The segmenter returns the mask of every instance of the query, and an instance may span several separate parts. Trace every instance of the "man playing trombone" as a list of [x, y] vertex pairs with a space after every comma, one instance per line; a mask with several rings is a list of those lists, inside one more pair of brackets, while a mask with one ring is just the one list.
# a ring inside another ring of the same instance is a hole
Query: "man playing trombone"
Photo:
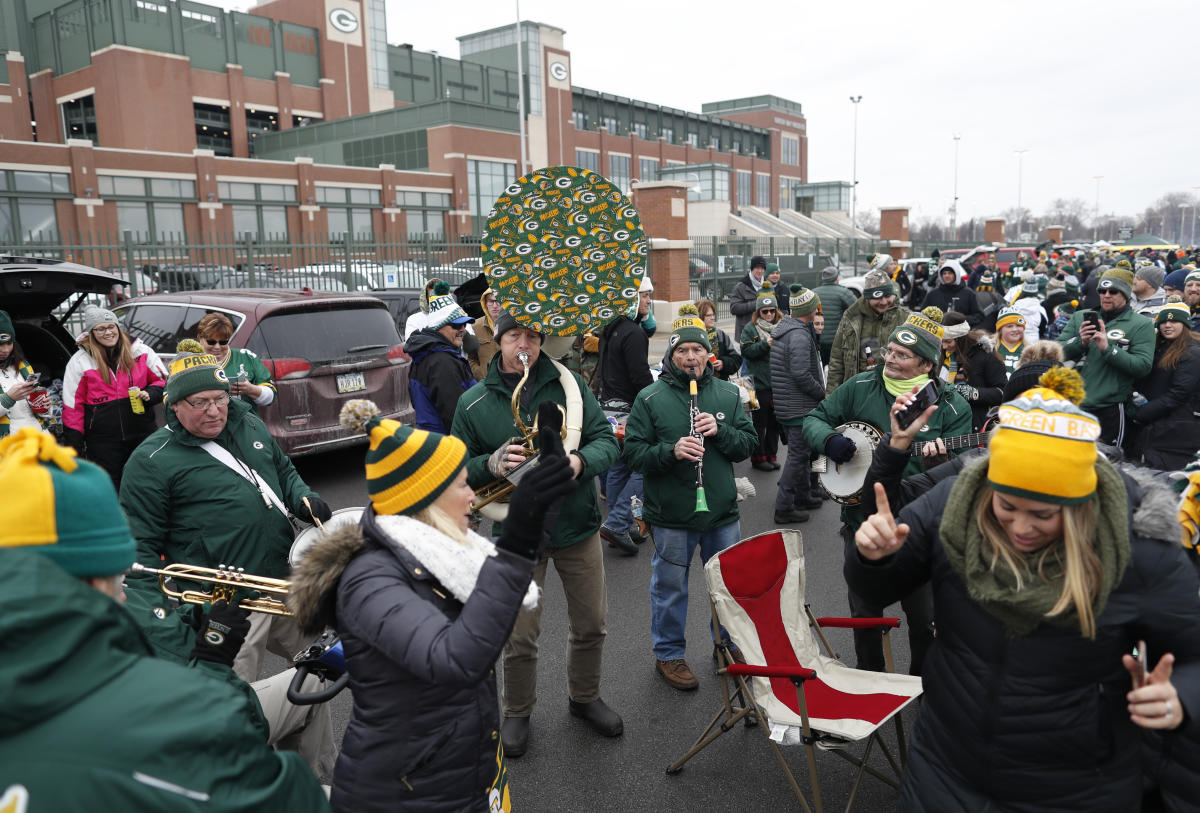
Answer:
[[673, 688], [686, 691], [697, 688], [698, 681], [684, 658], [689, 564], [698, 545], [702, 562], [739, 541], [739, 515], [732, 463], [748, 458], [758, 439], [752, 422], [742, 409], [738, 387], [715, 377], [708, 360], [711, 350], [708, 333], [694, 306], [685, 305], [671, 327], [670, 352], [657, 381], [637, 394], [627, 423], [623, 455], [630, 468], [644, 474], [644, 517], [651, 526], [654, 549], [651, 584], [651, 629], [656, 669]]

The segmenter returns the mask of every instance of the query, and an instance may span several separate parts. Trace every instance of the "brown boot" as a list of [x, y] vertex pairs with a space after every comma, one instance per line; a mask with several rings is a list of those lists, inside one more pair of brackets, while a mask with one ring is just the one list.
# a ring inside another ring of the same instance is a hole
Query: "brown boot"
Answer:
[[691, 691], [698, 688], [699, 682], [683, 658], [666, 661], [656, 660], [656, 669], [672, 687], [682, 691]]

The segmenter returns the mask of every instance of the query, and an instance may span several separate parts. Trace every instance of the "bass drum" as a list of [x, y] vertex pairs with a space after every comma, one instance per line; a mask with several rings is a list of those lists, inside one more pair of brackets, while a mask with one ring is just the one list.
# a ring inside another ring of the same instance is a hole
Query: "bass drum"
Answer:
[[864, 486], [875, 448], [882, 435], [871, 425], [856, 420], [839, 426], [836, 431], [855, 443], [856, 450], [851, 460], [842, 464], [835, 464], [823, 455], [819, 460], [824, 463], [824, 470], [818, 469], [821, 486], [834, 501], [842, 505], [857, 505], [861, 500], [861, 492]]
[[290, 568], [295, 568], [309, 549], [325, 534], [346, 526], [358, 524], [365, 509], [364, 507], [351, 507], [335, 510], [328, 521], [323, 523], [324, 529], [313, 526], [304, 529], [297, 535], [289, 552], [288, 560]]

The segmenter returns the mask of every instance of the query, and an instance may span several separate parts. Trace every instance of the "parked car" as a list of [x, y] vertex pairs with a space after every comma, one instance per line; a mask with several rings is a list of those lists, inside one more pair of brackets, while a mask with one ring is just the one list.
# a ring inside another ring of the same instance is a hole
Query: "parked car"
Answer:
[[408, 317], [420, 310], [422, 289], [416, 288], [408, 288], [406, 289], [386, 289], [370, 291], [369, 295], [381, 300], [386, 304], [394, 320], [399, 336], [403, 336]]
[[[724, 256], [696, 255], [689, 260], [689, 278], [694, 284], [699, 297], [721, 301], [726, 300], [734, 288], [746, 275], [750, 259], [739, 255]], [[798, 283], [810, 288], [820, 285], [819, 273], [822, 268], [836, 264], [831, 256], [824, 254], [798, 254], [794, 255], [778, 255], [767, 257], [768, 262], [776, 262], [780, 265], [781, 281], [787, 284]]]
[[248, 289], [182, 292], [153, 295], [127, 301], [114, 309], [126, 330], [151, 346], [167, 363], [175, 356], [177, 343], [184, 338], [195, 338], [197, 322], [209, 312], [223, 312], [234, 324], [231, 346], [252, 350], [269, 369], [279, 392], [274, 403], [259, 411], [284, 453], [297, 456], [365, 442], [365, 435], [355, 435], [337, 422], [342, 403], [352, 398], [369, 398], [379, 406], [383, 417], [411, 424], [414, 417], [408, 390], [409, 359], [404, 353], [395, 322], [383, 301], [368, 295], [277, 289]]

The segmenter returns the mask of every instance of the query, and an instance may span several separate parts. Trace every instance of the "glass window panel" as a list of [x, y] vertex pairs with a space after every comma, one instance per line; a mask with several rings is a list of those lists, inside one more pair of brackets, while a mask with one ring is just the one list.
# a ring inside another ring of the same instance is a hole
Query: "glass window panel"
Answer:
[[118, 228], [122, 231], [130, 231], [136, 235], [147, 236], [150, 232], [149, 213], [147, 204], [139, 202], [118, 202], [117, 206], [118, 220]]
[[7, 199], [0, 199], [0, 241], [9, 241], [14, 239], [14, 229], [15, 225], [13, 221], [10, 201]]
[[349, 210], [353, 234], [356, 236], [369, 236], [373, 229], [370, 209], [353, 209]]
[[180, 197], [184, 198], [193, 199], [196, 197], [195, 188], [195, 182], [190, 180], [179, 180], [179, 187]]
[[256, 200], [255, 188], [255, 184], [245, 183], [229, 183], [228, 197], [232, 199], [245, 200]]
[[413, 207], [420, 208], [423, 204], [423, 195], [419, 192], [403, 192], [399, 194], [400, 202], [403, 207]]
[[346, 202], [346, 189], [338, 187], [318, 187], [319, 200], [329, 203], [342, 203]]
[[258, 213], [257, 207], [249, 205], [236, 205], [231, 207], [233, 214], [233, 226], [235, 234], [242, 235], [247, 233], [257, 236], [259, 232]]
[[131, 177], [113, 177], [114, 189], [114, 194], [121, 196], [146, 196], [144, 179]]
[[139, 338], [157, 352], [175, 354], [178, 340], [182, 338], [181, 331], [185, 308], [169, 305], [145, 304], [135, 308], [123, 321], [127, 330], [132, 336]]
[[108, 176], [100, 176], [98, 179], [98, 187], [100, 196], [103, 197], [112, 196], [114, 193], [114, 185], [113, 178]]
[[354, 204], [365, 205], [379, 204], [379, 191], [368, 189], [350, 189], [350, 202]]
[[261, 237], [286, 239], [288, 233], [287, 214], [286, 207], [280, 206], [261, 206], [262, 224]]
[[32, 199], [17, 199], [18, 217], [20, 221], [22, 234], [27, 235], [31, 233], [36, 236], [40, 234], [47, 236], [57, 231], [57, 220], [53, 201]]
[[231, 184], [227, 182], [218, 182], [218, 197], [222, 199], [222, 200], [231, 198]]
[[451, 196], [448, 194], [431, 194], [427, 196], [427, 205], [434, 207], [439, 207], [449, 209], [451, 205]]
[[0, 191], [5, 191], [8, 187], [8, 174], [6, 171], [0, 170]]
[[19, 191], [42, 192], [52, 192], [52, 188], [49, 173], [39, 172], [15, 171], [13, 174], [14, 184], [14, 188]]
[[183, 235], [185, 231], [183, 208], [181, 204], [163, 204], [152, 204], [154, 217], [156, 234], [160, 238], [170, 236]]
[[327, 211], [328, 217], [328, 231], [331, 236], [343, 236], [348, 230], [348, 210], [339, 208], [332, 208]]
[[58, 193], [67, 193], [70, 191], [69, 184], [69, 177], [67, 174], [55, 173], [51, 173], [51, 179], [52, 191]]
[[263, 200], [278, 201], [295, 200], [294, 192], [289, 193], [289, 187], [284, 185], [272, 184], [263, 184], [259, 186], [260, 198]]

